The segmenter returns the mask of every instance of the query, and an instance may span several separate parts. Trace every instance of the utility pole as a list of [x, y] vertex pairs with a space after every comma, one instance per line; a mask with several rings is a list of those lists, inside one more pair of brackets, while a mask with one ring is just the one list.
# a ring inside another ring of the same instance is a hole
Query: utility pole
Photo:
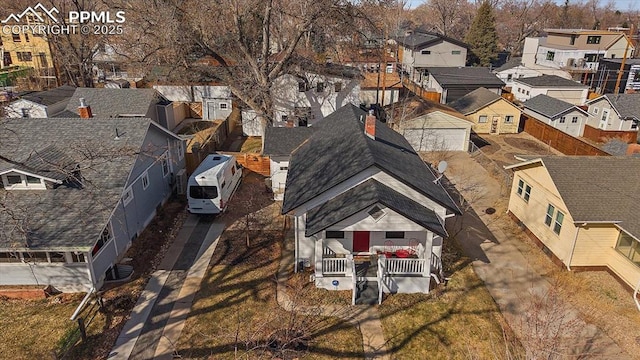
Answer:
[[630, 41], [626, 34], [622, 34], [627, 42], [621, 64], [618, 74], [614, 92], [614, 94], [618, 94], [622, 76], [624, 73], [624, 68], [626, 61], [627, 56], [630, 45]]

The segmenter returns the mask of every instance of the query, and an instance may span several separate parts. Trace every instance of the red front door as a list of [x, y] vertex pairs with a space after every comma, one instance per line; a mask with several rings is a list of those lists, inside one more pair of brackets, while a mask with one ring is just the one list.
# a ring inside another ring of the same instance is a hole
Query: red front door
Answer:
[[353, 234], [353, 252], [369, 252], [369, 247], [370, 233], [367, 231], [355, 231]]

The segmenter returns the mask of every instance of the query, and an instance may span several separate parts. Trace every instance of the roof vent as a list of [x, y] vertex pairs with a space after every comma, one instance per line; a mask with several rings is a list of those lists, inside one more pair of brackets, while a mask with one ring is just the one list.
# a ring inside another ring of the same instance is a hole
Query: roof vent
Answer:
[[215, 161], [223, 159], [219, 156], [214, 156], [213, 159]]
[[369, 215], [376, 221], [383, 217], [385, 214], [384, 210], [382, 209], [377, 205], [373, 206], [368, 212]]

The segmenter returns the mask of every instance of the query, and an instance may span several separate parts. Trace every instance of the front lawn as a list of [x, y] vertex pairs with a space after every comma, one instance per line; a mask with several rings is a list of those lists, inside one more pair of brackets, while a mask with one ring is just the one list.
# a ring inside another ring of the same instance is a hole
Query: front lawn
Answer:
[[61, 344], [61, 340], [66, 333], [77, 327], [76, 323], [69, 320], [69, 318], [82, 299], [84, 294], [67, 294], [41, 300], [0, 300], [0, 355], [0, 359], [47, 359], [52, 358], [52, 352], [58, 349]]
[[454, 270], [446, 286], [435, 289], [429, 294], [396, 294], [387, 296], [379, 308], [388, 349], [392, 354], [392, 358], [403, 359], [495, 359], [522, 358], [522, 349], [510, 332], [496, 304], [482, 282], [475, 273], [468, 258], [462, 256], [458, 249], [453, 249], [445, 258], [450, 260], [449, 268]]
[[335, 318], [301, 315], [283, 310], [276, 301], [276, 278], [281, 250], [281, 231], [253, 232], [251, 238], [251, 247], [247, 248], [243, 231], [226, 230], [220, 239], [206, 276], [196, 297], [178, 345], [178, 353], [185, 358], [211, 358], [220, 359], [272, 357], [289, 358], [302, 357], [306, 359], [361, 358], [363, 350], [360, 332], [352, 326]]

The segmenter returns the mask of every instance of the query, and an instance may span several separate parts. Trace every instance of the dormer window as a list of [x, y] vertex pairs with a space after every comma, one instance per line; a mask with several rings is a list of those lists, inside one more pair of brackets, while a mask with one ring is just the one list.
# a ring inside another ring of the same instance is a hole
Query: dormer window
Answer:
[[38, 177], [28, 175], [19, 173], [11, 173], [2, 175], [2, 181], [3, 187], [7, 190], [42, 190], [46, 189], [46, 186], [44, 180]]

